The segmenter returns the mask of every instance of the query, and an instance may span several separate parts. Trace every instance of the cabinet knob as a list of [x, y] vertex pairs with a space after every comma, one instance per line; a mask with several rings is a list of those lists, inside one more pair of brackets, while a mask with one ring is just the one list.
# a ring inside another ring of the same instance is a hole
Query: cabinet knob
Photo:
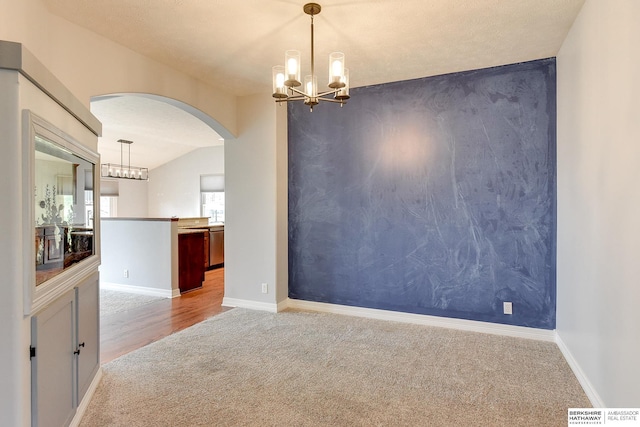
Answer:
[[81, 343], [79, 343], [78, 346], [81, 347], [85, 347], [85, 343], [83, 342]]
[[73, 352], [73, 354], [78, 355], [80, 354], [80, 349], [77, 349], [77, 350]]

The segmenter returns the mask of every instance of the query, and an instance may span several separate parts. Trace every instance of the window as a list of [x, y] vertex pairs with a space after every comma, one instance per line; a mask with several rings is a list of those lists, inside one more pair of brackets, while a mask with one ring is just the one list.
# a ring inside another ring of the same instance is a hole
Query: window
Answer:
[[201, 192], [202, 206], [202, 217], [210, 217], [210, 222], [224, 222], [225, 210], [225, 203], [224, 192]]
[[[105, 196], [100, 196], [100, 218], [117, 217], [117, 197]], [[93, 191], [85, 191], [85, 220], [89, 227], [93, 227], [94, 217]]]
[[93, 190], [85, 190], [85, 220], [87, 224], [91, 227], [93, 227], [94, 216], [93, 211], [94, 206], [93, 203]]
[[117, 217], [117, 202], [119, 194], [119, 184], [117, 180], [107, 179], [103, 179], [99, 182], [101, 183], [100, 192], [100, 218]]
[[224, 222], [225, 216], [224, 175], [220, 174], [214, 175], [201, 175], [200, 180], [201, 202], [201, 215], [204, 217], [209, 217], [211, 222]]
[[118, 199], [116, 195], [115, 197], [109, 196], [100, 196], [100, 217], [103, 218], [113, 217], [117, 217], [117, 203]]

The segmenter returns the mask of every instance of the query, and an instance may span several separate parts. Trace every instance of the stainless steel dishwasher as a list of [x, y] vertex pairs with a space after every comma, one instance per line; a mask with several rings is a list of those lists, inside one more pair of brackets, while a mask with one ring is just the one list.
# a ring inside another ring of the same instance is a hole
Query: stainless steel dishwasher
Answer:
[[220, 226], [209, 227], [209, 264], [210, 268], [224, 264], [224, 228]]

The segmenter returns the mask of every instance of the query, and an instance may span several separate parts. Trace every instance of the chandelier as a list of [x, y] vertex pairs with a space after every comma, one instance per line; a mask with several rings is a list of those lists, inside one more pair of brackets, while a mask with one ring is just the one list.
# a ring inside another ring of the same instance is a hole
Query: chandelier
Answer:
[[338, 103], [343, 106], [349, 98], [349, 70], [345, 68], [345, 55], [340, 52], [332, 52], [329, 57], [329, 75], [328, 86], [330, 90], [318, 94], [318, 84], [314, 66], [314, 26], [313, 17], [321, 12], [321, 6], [316, 3], [308, 3], [303, 6], [303, 11], [311, 17], [311, 75], [305, 76], [302, 90], [298, 89], [301, 85], [300, 78], [300, 52], [296, 50], [289, 50], [285, 52], [285, 66], [273, 66], [273, 96], [277, 103], [302, 100], [313, 112], [313, 107], [321, 101]]
[[[131, 157], [130, 149], [133, 141], [121, 139], [117, 141], [121, 144], [120, 148], [121, 154], [121, 163], [119, 164], [106, 163], [101, 165], [101, 177], [110, 178], [118, 178], [144, 181], [148, 181], [148, 168], [137, 167], [130, 164], [130, 155]], [[123, 149], [124, 145], [128, 145], [128, 163], [126, 166], [123, 162]]]

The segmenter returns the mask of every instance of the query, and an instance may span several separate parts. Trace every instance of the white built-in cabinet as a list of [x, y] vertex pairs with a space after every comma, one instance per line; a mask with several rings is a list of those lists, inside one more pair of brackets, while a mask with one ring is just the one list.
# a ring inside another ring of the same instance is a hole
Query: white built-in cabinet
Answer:
[[98, 273], [95, 273], [31, 317], [32, 414], [32, 426], [43, 427], [49, 426], [56, 427], [69, 425], [75, 414], [77, 407], [82, 400], [99, 368], [99, 284]]
[[32, 385], [32, 426], [65, 426], [69, 424], [75, 412], [74, 407], [74, 371], [75, 364], [74, 346], [76, 339], [74, 332], [75, 323], [75, 291], [69, 291], [36, 315], [32, 317], [32, 343], [31, 347]]
[[0, 295], [0, 426], [48, 426], [63, 427], [77, 424], [100, 378], [99, 357], [99, 292], [100, 238], [99, 191], [97, 139], [101, 132], [101, 124], [79, 100], [33, 55], [20, 43], [0, 40], [0, 133], [2, 140], [0, 167], [4, 174], [0, 192], [3, 202], [0, 217], [4, 245], [0, 249], [0, 270], [3, 274]]
[[96, 272], [88, 281], [75, 288], [77, 311], [77, 327], [78, 356], [78, 380], [77, 405], [83, 399], [99, 367], [99, 286], [98, 275]]

